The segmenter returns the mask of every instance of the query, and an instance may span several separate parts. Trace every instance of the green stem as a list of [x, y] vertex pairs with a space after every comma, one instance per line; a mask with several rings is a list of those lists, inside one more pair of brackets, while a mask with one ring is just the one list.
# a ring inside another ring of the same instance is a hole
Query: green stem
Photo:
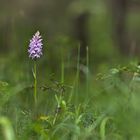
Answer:
[[[61, 58], [62, 60], [61, 60], [62, 62], [61, 62], [61, 83], [63, 84], [64, 83], [64, 60], [62, 55], [62, 58]], [[62, 54], [63, 55], [63, 54]]]
[[37, 76], [36, 71], [36, 61], [34, 61], [34, 100], [36, 105], [37, 101], [37, 77], [36, 74]]
[[80, 45], [79, 43], [78, 49], [78, 53], [77, 62], [77, 66], [76, 79], [76, 101], [77, 103], [78, 95], [79, 85], [80, 71]]
[[76, 77], [73, 83], [73, 88], [72, 88], [68, 102], [69, 102], [73, 99], [72, 98], [73, 95], [75, 90], [75, 93], [76, 97], [75, 98], [77, 102], [77, 100], [78, 96], [77, 98], [78, 94], [79, 81], [80, 75], [80, 45], [79, 43], [78, 49], [78, 53], [77, 62], [77, 66]]
[[[58, 110], [60, 107], [61, 101], [62, 99], [60, 94], [60, 98], [58, 98], [58, 97], [55, 93], [55, 98], [57, 102], [57, 108]], [[53, 121], [53, 125], [54, 125], [57, 119], [57, 118], [59, 111], [57, 110], [56, 111]]]
[[86, 64], [87, 68], [86, 79], [86, 90], [88, 96], [89, 90], [89, 50], [87, 45], [86, 50]]

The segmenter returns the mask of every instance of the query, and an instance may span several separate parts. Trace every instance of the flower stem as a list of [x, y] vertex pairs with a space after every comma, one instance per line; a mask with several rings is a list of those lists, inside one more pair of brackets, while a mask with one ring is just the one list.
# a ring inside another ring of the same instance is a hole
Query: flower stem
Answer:
[[34, 61], [34, 100], [36, 105], [37, 101], [37, 77], [36, 74], [37, 76], [36, 71], [36, 61]]

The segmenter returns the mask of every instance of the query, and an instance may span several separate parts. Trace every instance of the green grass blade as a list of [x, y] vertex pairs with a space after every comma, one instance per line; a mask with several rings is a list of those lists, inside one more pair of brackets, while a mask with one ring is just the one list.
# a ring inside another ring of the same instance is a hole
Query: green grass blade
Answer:
[[10, 122], [7, 118], [3, 117], [0, 117], [0, 124], [2, 127], [4, 134], [5, 140], [15, 140], [14, 132]]

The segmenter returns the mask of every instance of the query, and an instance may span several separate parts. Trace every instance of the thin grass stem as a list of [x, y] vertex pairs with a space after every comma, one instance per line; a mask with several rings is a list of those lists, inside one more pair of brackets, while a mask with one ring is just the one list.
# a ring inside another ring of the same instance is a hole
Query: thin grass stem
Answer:
[[76, 87], [76, 93], [75, 91], [76, 96], [76, 100], [77, 100], [78, 92], [79, 83], [80, 71], [80, 45], [79, 43], [78, 50], [77, 63], [76, 77], [73, 84], [73, 88], [72, 88], [68, 102], [70, 102], [72, 99], [73, 94], [75, 90]]
[[61, 83], [64, 83], [64, 61], [63, 52], [62, 50], [61, 57]]
[[37, 74], [36, 61], [34, 61], [34, 97], [35, 105], [37, 102]]
[[88, 96], [89, 93], [89, 49], [87, 45], [86, 50], [86, 65], [87, 69], [86, 78], [86, 90]]

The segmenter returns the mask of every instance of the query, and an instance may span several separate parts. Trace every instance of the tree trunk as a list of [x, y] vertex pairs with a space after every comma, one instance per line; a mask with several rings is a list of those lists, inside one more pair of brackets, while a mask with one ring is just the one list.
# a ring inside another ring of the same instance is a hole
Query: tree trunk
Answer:
[[76, 39], [79, 41], [80, 45], [80, 56], [83, 64], [85, 64], [86, 60], [86, 48], [88, 45], [88, 31], [87, 27], [89, 26], [87, 26], [88, 18], [89, 14], [87, 13], [83, 13], [77, 17], [75, 21], [75, 31]]
[[111, 0], [112, 13], [113, 27], [114, 31], [113, 32], [115, 44], [119, 47], [120, 51], [124, 54], [128, 54], [129, 53], [129, 49], [130, 47], [128, 41], [126, 25], [126, 21], [127, 11], [128, 0]]

